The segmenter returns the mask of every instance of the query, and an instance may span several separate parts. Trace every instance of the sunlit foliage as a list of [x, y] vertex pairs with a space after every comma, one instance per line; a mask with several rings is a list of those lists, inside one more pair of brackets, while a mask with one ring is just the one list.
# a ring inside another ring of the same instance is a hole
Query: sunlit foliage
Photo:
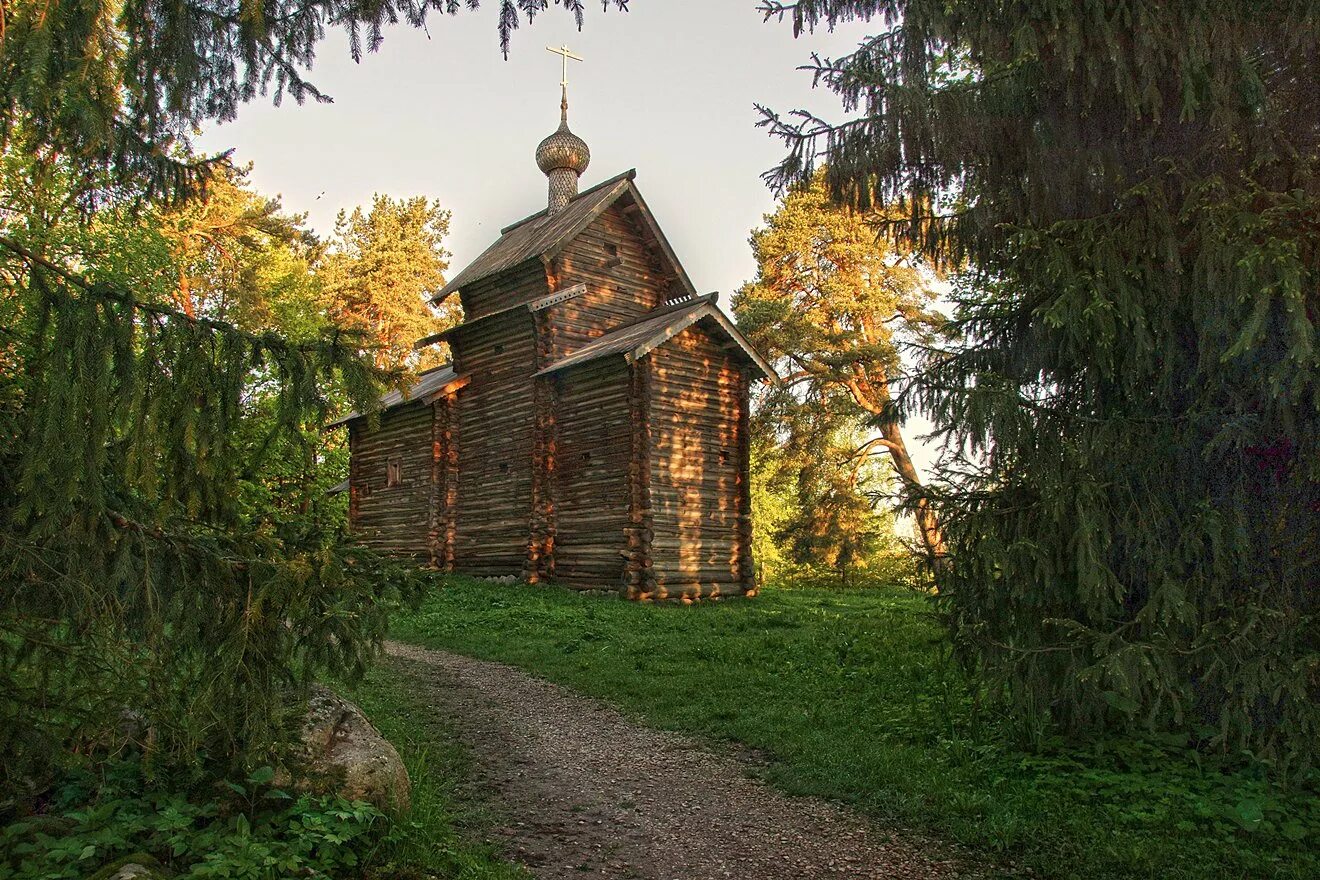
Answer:
[[[450, 213], [422, 197], [396, 200], [377, 194], [369, 211], [357, 207], [350, 215], [340, 211], [330, 249], [322, 261], [319, 274], [326, 306], [338, 325], [361, 330], [377, 343], [376, 358], [381, 367], [430, 367], [413, 348], [416, 341], [459, 323], [458, 304], [450, 301], [440, 315], [433, 312], [427, 300], [443, 286], [449, 255], [442, 244], [449, 227]], [[433, 347], [425, 354], [435, 358]]]
[[832, 204], [821, 173], [813, 179], [791, 189], [750, 238], [759, 274], [736, 293], [732, 304], [741, 329], [776, 365], [784, 382], [758, 390], [756, 430], [770, 433], [796, 464], [793, 473], [801, 488], [788, 539], [801, 555], [813, 547], [831, 558], [830, 566], [853, 564], [877, 538], [866, 510], [875, 502], [859, 480], [873, 457], [884, 457], [906, 487], [925, 552], [941, 553], [940, 527], [927, 502], [901, 430], [902, 414], [893, 397], [904, 372], [900, 344], [926, 339], [940, 320], [930, 309], [932, 276], [877, 236], [879, 226], [891, 217], [884, 211], [858, 211]]

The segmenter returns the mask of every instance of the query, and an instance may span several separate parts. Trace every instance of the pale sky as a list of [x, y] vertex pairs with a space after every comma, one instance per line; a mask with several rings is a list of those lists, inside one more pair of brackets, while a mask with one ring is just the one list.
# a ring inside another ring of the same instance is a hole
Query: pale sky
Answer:
[[756, 127], [758, 102], [784, 112], [800, 107], [839, 119], [839, 101], [830, 91], [812, 89], [810, 74], [797, 70], [814, 52], [836, 56], [850, 50], [869, 30], [860, 26], [794, 39], [788, 22], [762, 22], [755, 0], [632, 0], [628, 13], [602, 12], [598, 2], [588, 2], [584, 29], [578, 32], [570, 14], [553, 7], [515, 32], [508, 61], [499, 53], [494, 0], [475, 12], [433, 17], [425, 32], [401, 25], [390, 30], [381, 49], [354, 65], [342, 34], [335, 32], [322, 46], [310, 78], [335, 103], [274, 106], [269, 98], [254, 100], [233, 122], [204, 131], [196, 145], [207, 152], [234, 148], [236, 162], [255, 162], [252, 181], [261, 192], [282, 194], [286, 210], [309, 213], [313, 229], [328, 235], [338, 211], [369, 204], [373, 194], [431, 197], [453, 212], [447, 247], [452, 252], [450, 277], [494, 240], [501, 227], [545, 207], [546, 181], [534, 162], [535, 146], [558, 125], [560, 59], [545, 48], [565, 44], [586, 60], [569, 64], [570, 126], [590, 147], [593, 159], [581, 182], [582, 189], [629, 168], [699, 292], [720, 291], [722, 306], [755, 271], [747, 236], [774, 207], [774, 197], [759, 176], [784, 156], [784, 146]]

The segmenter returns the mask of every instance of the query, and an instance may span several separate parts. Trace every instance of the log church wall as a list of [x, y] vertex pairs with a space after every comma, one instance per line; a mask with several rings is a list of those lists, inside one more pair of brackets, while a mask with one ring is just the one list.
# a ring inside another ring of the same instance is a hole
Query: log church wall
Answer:
[[356, 534], [363, 543], [381, 552], [427, 562], [429, 555], [427, 527], [431, 497], [432, 449], [432, 408], [418, 401], [382, 413], [377, 430], [369, 430], [366, 419], [356, 419], [349, 424], [350, 461], [350, 517]]
[[548, 307], [549, 317], [547, 323], [553, 334], [549, 351], [551, 360], [562, 358], [603, 334], [639, 317], [662, 303], [669, 284], [654, 253], [646, 244], [635, 223], [617, 204], [592, 222], [552, 263], [551, 283], [554, 290], [563, 290], [580, 283], [586, 284], [586, 292], [567, 301]]
[[628, 399], [629, 385], [628, 365], [621, 357], [602, 360], [564, 371], [556, 377], [557, 437], [552, 475], [556, 524], [554, 580], [578, 588], [619, 588], [624, 565], [625, 533], [629, 512], [628, 477], [631, 445]]
[[536, 358], [532, 316], [526, 309], [514, 309], [467, 326], [451, 337], [458, 372], [471, 375], [471, 383], [458, 394], [458, 466], [455, 519], [454, 564], [457, 570], [480, 576], [503, 576], [522, 572], [528, 545], [533, 472], [533, 380]]
[[650, 550], [658, 597], [742, 593], [750, 584], [749, 512], [745, 485], [746, 431], [743, 367], [698, 324], [649, 353], [650, 493], [654, 534]]

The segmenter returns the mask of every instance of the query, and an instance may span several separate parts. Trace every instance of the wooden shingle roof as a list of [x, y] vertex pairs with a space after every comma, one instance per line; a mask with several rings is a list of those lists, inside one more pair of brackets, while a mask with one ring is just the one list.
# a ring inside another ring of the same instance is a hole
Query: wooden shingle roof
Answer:
[[738, 349], [755, 368], [760, 377], [778, 380], [775, 371], [716, 305], [717, 294], [711, 293], [659, 308], [594, 340], [583, 347], [541, 370], [535, 375], [543, 376], [605, 357], [622, 355], [631, 363], [698, 322], [706, 319]]
[[[447, 363], [419, 374], [417, 381], [408, 389], [406, 394], [399, 390], [395, 390], [383, 395], [380, 401], [379, 412], [384, 412], [410, 402], [417, 401], [429, 402], [432, 396], [454, 390], [466, 383], [467, 377], [458, 377], [451, 363]], [[338, 427], [365, 414], [353, 411], [329, 423], [326, 427]]]
[[543, 210], [501, 230], [501, 237], [443, 287], [431, 300], [437, 304], [463, 287], [518, 266], [532, 259], [552, 259], [591, 223], [618, 201], [625, 197], [635, 205], [640, 219], [687, 295], [695, 297], [696, 291], [633, 182], [636, 170], [629, 170], [583, 191], [553, 216]]

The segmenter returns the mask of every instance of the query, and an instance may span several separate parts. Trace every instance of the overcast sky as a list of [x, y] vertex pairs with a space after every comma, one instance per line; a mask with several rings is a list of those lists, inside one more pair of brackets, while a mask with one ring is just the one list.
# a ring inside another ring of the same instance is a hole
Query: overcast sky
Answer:
[[774, 207], [774, 197], [759, 176], [783, 157], [784, 147], [756, 126], [756, 102], [784, 111], [804, 106], [829, 117], [840, 116], [839, 100], [826, 90], [812, 90], [810, 74], [797, 69], [816, 52], [833, 56], [848, 52], [866, 33], [861, 26], [794, 39], [788, 22], [763, 22], [755, 0], [632, 0], [628, 13], [602, 12], [598, 2], [589, 2], [584, 29], [578, 32], [570, 15], [554, 7], [516, 31], [507, 61], [499, 51], [493, 0], [476, 12], [433, 17], [426, 31], [399, 26], [387, 33], [383, 47], [355, 65], [342, 35], [336, 32], [322, 47], [309, 79], [334, 99], [332, 104], [275, 105], [261, 98], [243, 108], [236, 121], [204, 131], [197, 144], [206, 151], [234, 149], [237, 162], [254, 162], [253, 182], [261, 192], [282, 194], [286, 210], [309, 213], [313, 229], [329, 234], [337, 211], [369, 203], [374, 192], [396, 196], [426, 195], [452, 211], [450, 277], [495, 239], [500, 228], [545, 206], [546, 180], [534, 162], [535, 146], [558, 125], [560, 59], [545, 48], [565, 44], [586, 60], [569, 64], [570, 125], [593, 151], [583, 188], [629, 168], [699, 291], [720, 291], [722, 305], [756, 271], [747, 241], [750, 230]]

